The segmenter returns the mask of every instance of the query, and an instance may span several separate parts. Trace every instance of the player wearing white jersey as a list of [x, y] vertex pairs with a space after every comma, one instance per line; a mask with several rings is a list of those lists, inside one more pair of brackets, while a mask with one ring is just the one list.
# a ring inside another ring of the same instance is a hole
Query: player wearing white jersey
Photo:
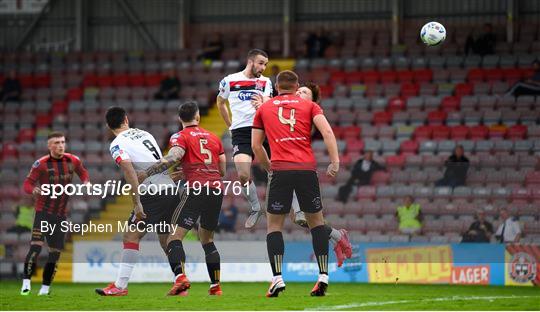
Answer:
[[[175, 185], [173, 181], [166, 173], [148, 177], [142, 182], [147, 188], [152, 184], [160, 192], [156, 195], [139, 194], [139, 190], [144, 191], [145, 187], [139, 187], [136, 170], [143, 171], [162, 159], [162, 154], [154, 137], [149, 133], [140, 129], [130, 128], [126, 112], [122, 107], [112, 107], [107, 110], [106, 117], [107, 125], [116, 137], [110, 145], [110, 152], [112, 157], [122, 170], [127, 184], [131, 185], [133, 209], [128, 221], [131, 224], [145, 225], [136, 227], [146, 229], [148, 225], [156, 225], [161, 246], [167, 255], [166, 245], [169, 234], [167, 227], [158, 225], [169, 225], [173, 214], [180, 206], [180, 199], [174, 189]], [[123, 251], [118, 275], [115, 282], [102, 289], [96, 289], [97, 294], [105, 296], [124, 296], [128, 294], [127, 287], [131, 274], [139, 256], [139, 243], [146, 233], [145, 231], [128, 231], [123, 234]], [[172, 263], [178, 262], [169, 260], [172, 269], [174, 269]]]
[[[231, 131], [233, 148], [233, 158], [240, 182], [244, 185], [243, 193], [251, 206], [251, 211], [245, 223], [245, 228], [250, 228], [255, 225], [261, 214], [261, 209], [254, 183], [250, 181], [251, 175], [251, 165], [253, 158], [253, 152], [251, 148], [251, 129], [256, 110], [251, 106], [251, 98], [255, 95], [261, 95], [265, 100], [269, 99], [272, 93], [272, 86], [269, 78], [262, 76], [268, 62], [268, 56], [266, 52], [258, 49], [253, 49], [248, 52], [246, 68], [243, 71], [229, 75], [222, 79], [219, 85], [219, 92], [217, 98], [217, 104], [220, 113], [224, 121]], [[232, 115], [232, 120], [227, 105], [228, 101]]]

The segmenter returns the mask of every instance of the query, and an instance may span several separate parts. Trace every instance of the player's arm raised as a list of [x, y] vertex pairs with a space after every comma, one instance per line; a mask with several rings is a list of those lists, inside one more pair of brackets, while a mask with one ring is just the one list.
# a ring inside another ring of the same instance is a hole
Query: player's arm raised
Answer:
[[127, 184], [131, 185], [132, 197], [134, 208], [134, 213], [138, 219], [142, 219], [146, 218], [146, 214], [144, 212], [140, 199], [140, 195], [138, 191], [139, 187], [139, 183], [135, 169], [131, 161], [129, 160], [121, 160], [119, 165], [124, 175]]
[[335, 177], [339, 169], [339, 158], [336, 138], [331, 127], [328, 122], [326, 118], [323, 114], [319, 114], [313, 117], [313, 121], [315, 125], [321, 134], [328, 151], [330, 158], [330, 163], [327, 170], [327, 176]]
[[148, 177], [161, 173], [166, 170], [174, 166], [178, 165], [185, 154], [185, 150], [178, 146], [172, 146], [167, 155], [161, 159], [161, 160], [145, 170], [144, 172], [138, 172], [138, 181], [142, 182]]

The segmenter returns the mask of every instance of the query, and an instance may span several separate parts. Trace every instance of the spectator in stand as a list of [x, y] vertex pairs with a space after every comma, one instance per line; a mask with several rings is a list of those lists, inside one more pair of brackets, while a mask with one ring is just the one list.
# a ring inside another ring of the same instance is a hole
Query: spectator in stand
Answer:
[[220, 60], [223, 52], [224, 46], [220, 34], [214, 34], [206, 41], [205, 46], [202, 50], [201, 54], [199, 55], [199, 59], [216, 60]]
[[483, 210], [479, 210], [475, 217], [476, 220], [472, 223], [467, 231], [463, 236], [462, 242], [486, 243], [490, 243], [491, 236], [493, 233], [493, 227], [491, 223], [485, 220], [485, 213]]
[[414, 234], [420, 231], [422, 226], [421, 222], [423, 218], [420, 205], [414, 202], [413, 196], [406, 196], [403, 205], [397, 207], [396, 216], [398, 217], [399, 225], [399, 229], [401, 233], [406, 234]]
[[493, 31], [493, 25], [487, 22], [484, 26], [484, 32], [475, 40], [471, 33], [467, 38], [465, 45], [465, 54], [469, 54], [469, 51], [482, 56], [495, 53], [496, 37], [495, 33]]
[[501, 223], [496, 231], [495, 236], [500, 243], [519, 243], [521, 236], [521, 230], [519, 222], [515, 220], [515, 218], [509, 215], [508, 211], [505, 209], [500, 210], [500, 217]]
[[223, 205], [219, 218], [219, 225], [218, 229], [219, 231], [230, 232], [235, 232], [235, 227], [238, 213], [238, 209], [235, 205], [233, 201], [230, 206], [228, 205]]
[[16, 221], [15, 225], [7, 230], [7, 232], [20, 234], [26, 232], [30, 232], [32, 228], [33, 224], [34, 216], [34, 210], [32, 198], [28, 196], [24, 196], [20, 204], [16, 208]]
[[535, 60], [532, 65], [534, 70], [533, 75], [528, 79], [524, 81], [516, 83], [510, 90], [507, 94], [514, 95], [512, 96], [518, 97], [522, 95], [531, 95], [540, 96], [540, 60]]
[[4, 102], [16, 102], [20, 101], [22, 90], [20, 81], [17, 79], [15, 70], [10, 70], [8, 76], [5, 80], [0, 91], [0, 99]]
[[169, 68], [166, 73], [166, 77], [161, 81], [159, 91], [156, 93], [155, 98], [156, 99], [166, 100], [177, 99], [179, 98], [180, 86], [181, 88], [180, 82], [175, 73], [174, 68]]
[[445, 164], [446, 169], [443, 178], [435, 182], [435, 186], [449, 186], [453, 188], [459, 186], [464, 186], [466, 181], [467, 172], [469, 167], [469, 162], [468, 158], [464, 156], [464, 149], [462, 145], [458, 145], [455, 149], [453, 154], [449, 157]]
[[359, 159], [354, 165], [349, 179], [344, 185], [340, 187], [337, 196], [337, 200], [346, 203], [353, 188], [353, 186], [362, 186], [369, 185], [371, 180], [372, 175], [377, 171], [385, 170], [385, 167], [381, 165], [373, 159], [373, 151], [365, 151], [363, 158]]
[[330, 43], [330, 39], [326, 35], [323, 28], [319, 28], [317, 32], [310, 33], [306, 41], [307, 57], [310, 58], [320, 58], [324, 57], [325, 51], [329, 47]]

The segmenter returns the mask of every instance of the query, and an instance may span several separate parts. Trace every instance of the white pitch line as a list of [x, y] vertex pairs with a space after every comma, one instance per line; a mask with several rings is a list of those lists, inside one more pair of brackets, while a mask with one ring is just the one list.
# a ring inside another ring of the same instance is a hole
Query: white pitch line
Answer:
[[355, 303], [347, 304], [343, 305], [327, 306], [323, 306], [312, 308], [307, 308], [304, 310], [339, 310], [355, 308], [369, 307], [373, 307], [387, 305], [426, 302], [456, 301], [465, 301], [488, 300], [510, 299], [533, 298], [540, 298], [540, 297], [536, 296], [454, 296], [450, 297], [444, 297], [423, 299], [411, 300], [378, 301], [371, 302]]

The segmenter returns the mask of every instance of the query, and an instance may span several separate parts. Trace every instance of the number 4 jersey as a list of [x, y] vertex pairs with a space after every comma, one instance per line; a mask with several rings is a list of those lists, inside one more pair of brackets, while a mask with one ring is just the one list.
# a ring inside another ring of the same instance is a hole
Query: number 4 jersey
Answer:
[[[148, 132], [135, 128], [131, 128], [118, 134], [116, 138], [110, 143], [110, 152], [112, 157], [118, 165], [123, 160], [130, 160], [132, 163], [136, 171], [140, 171], [145, 170], [154, 164], [162, 158], [162, 154], [154, 137]], [[167, 170], [164, 173], [155, 175], [147, 178], [143, 183], [147, 185], [151, 184], [166, 185], [174, 185], [174, 183], [168, 175]]]
[[267, 101], [257, 110], [252, 127], [264, 130], [270, 146], [271, 154], [272, 170], [316, 170], [316, 161], [311, 146], [311, 131], [313, 124], [313, 118], [323, 112], [320, 106], [311, 101], [305, 100], [295, 95], [287, 94], [275, 97]]
[[187, 126], [182, 130], [172, 135], [169, 142], [171, 148], [176, 147], [182, 148], [185, 152], [181, 162], [182, 169], [188, 182], [193, 182], [197, 181], [203, 184], [209, 182], [210, 187], [218, 185], [211, 183], [217, 181], [221, 184], [221, 177], [219, 169], [219, 156], [224, 154], [224, 148], [219, 138], [206, 130], [197, 126]]

